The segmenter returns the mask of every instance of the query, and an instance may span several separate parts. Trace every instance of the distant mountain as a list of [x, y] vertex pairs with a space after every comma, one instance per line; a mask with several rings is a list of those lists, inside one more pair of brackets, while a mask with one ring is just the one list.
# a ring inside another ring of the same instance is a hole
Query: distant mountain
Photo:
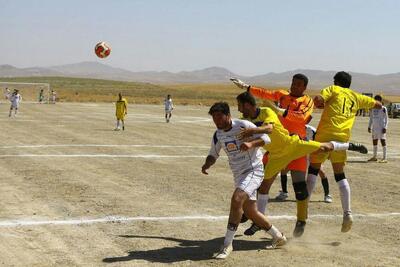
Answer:
[[[301, 69], [279, 73], [268, 73], [263, 75], [251, 76], [242, 76], [220, 67], [212, 67], [200, 70], [190, 71], [185, 71], [174, 73], [165, 71], [159, 72], [154, 71], [134, 72], [119, 68], [112, 67], [108, 65], [96, 62], [81, 62], [81, 63], [44, 67], [19, 68], [9, 65], [0, 65], [0, 77], [18, 77], [41, 76], [58, 76], [109, 79], [112, 80], [146, 82], [159, 84], [184, 83], [229, 83], [229, 77], [238, 77], [250, 84], [258, 85], [286, 87], [290, 86], [292, 76], [296, 73], [302, 73], [306, 75], [310, 78], [309, 88], [314, 89], [319, 89], [328, 85], [332, 84], [334, 75], [337, 71], [325, 71]], [[375, 75], [363, 73], [355, 73], [351, 72], [353, 79], [352, 88], [358, 89], [363, 92], [383, 92], [387, 94], [391, 94], [400, 95], [400, 72], [396, 73], [380, 75]]]

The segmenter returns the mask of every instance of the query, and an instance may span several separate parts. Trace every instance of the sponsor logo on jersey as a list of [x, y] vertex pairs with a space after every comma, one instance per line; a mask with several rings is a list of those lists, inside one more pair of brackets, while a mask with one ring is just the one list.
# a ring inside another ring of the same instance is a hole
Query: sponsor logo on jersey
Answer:
[[235, 140], [231, 140], [233, 141], [229, 141], [225, 142], [225, 146], [228, 152], [232, 152], [240, 150], [238, 148], [238, 146]]

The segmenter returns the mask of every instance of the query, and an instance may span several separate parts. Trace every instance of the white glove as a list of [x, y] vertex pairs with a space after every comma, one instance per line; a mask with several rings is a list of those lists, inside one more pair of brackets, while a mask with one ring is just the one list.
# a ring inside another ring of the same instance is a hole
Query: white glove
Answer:
[[277, 106], [272, 102], [269, 100], [264, 100], [265, 105], [270, 108], [276, 113], [279, 115], [283, 116], [286, 111], [286, 109], [281, 108]]
[[236, 78], [230, 78], [231, 81], [237, 86], [242, 89], [244, 89], [248, 90], [250, 87], [251, 86], [247, 84], [240, 80]]

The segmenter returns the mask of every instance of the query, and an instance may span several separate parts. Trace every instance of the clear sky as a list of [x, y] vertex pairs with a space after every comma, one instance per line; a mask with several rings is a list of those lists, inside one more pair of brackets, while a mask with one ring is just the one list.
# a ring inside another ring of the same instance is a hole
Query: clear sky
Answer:
[[[400, 1], [396, 0], [311, 0], [249, 1], [223, 0], [71, 0], [66, 1], [56, 0], [0, 0], [0, 64], [10, 64], [17, 67], [48, 66], [89, 61], [96, 61], [133, 71], [157, 70], [173, 72], [198, 69], [214, 66], [224, 67], [238, 74], [253, 75], [297, 69], [344, 70], [378, 74], [400, 72]], [[96, 58], [93, 52], [94, 44], [103, 40], [109, 43], [113, 49], [109, 58], [101, 60]]]

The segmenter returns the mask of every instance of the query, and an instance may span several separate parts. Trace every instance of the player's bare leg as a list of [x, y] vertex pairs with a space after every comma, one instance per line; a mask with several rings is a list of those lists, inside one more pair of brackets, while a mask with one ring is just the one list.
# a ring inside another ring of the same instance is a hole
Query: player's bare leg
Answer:
[[124, 119], [121, 119], [122, 126], [122, 130], [125, 130]]
[[[262, 214], [266, 213], [267, 206], [269, 198], [269, 192], [272, 185], [277, 175], [277, 174], [272, 177], [268, 179], [264, 179], [261, 184], [258, 190], [257, 199], [257, 207], [258, 211]], [[262, 229], [253, 221], [252, 225], [247, 229], [245, 230], [244, 234], [249, 236], [253, 235], [258, 231]]]

